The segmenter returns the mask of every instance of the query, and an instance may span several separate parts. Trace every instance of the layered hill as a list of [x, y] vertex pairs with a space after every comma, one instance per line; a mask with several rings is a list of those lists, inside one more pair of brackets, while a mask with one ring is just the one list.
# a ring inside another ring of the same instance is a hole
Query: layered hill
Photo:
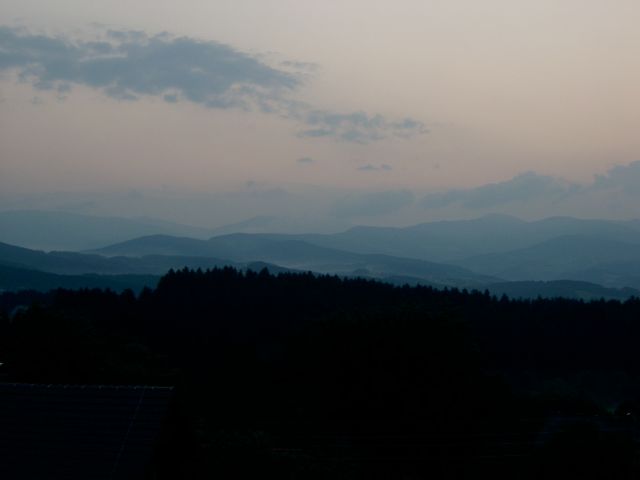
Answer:
[[456, 263], [472, 270], [514, 281], [534, 280], [545, 281], [562, 279], [594, 282], [605, 286], [616, 287], [631, 287], [640, 288], [640, 244], [631, 243], [600, 237], [580, 235], [570, 235], [548, 240], [527, 248], [473, 257], [457, 261]]
[[94, 216], [55, 211], [29, 210], [15, 210], [13, 211], [0, 211], [0, 241], [29, 248], [44, 250], [64, 250], [69, 251], [84, 250], [141, 236], [155, 234], [181, 235], [197, 238], [209, 238], [214, 232], [210, 230], [149, 218], [127, 218]]
[[133, 274], [156, 275], [162, 275], [172, 268], [211, 268], [225, 266], [242, 267], [228, 260], [207, 257], [200, 258], [191, 256], [183, 257], [156, 255], [148, 255], [134, 258], [130, 257], [106, 257], [95, 254], [87, 254], [72, 252], [46, 252], [28, 249], [0, 243], [0, 265], [17, 268], [40, 271], [62, 275], [77, 275], [90, 274], [113, 275]]
[[476, 274], [462, 267], [416, 259], [379, 254], [361, 254], [319, 246], [291, 236], [232, 234], [212, 238], [206, 241], [165, 236], [156, 236], [144, 237], [98, 249], [94, 253], [107, 256], [124, 256], [143, 257], [153, 255], [193, 256], [225, 258], [235, 262], [243, 263], [261, 261], [292, 269], [334, 274], [349, 275], [382, 279], [392, 276], [409, 276], [431, 284], [470, 287], [480, 286], [496, 280], [488, 276]]
[[566, 217], [554, 217], [532, 222], [527, 222], [513, 217], [501, 215], [491, 215], [472, 220], [431, 222], [403, 228], [373, 227], [355, 227], [342, 233], [330, 235], [300, 235], [287, 237], [300, 239], [317, 245], [360, 253], [376, 253], [401, 256], [446, 263], [474, 256], [511, 251], [531, 247], [539, 243], [565, 236], [581, 236], [598, 238], [615, 241], [640, 244], [640, 224], [636, 222], [619, 222], [604, 220], [589, 220]]
[[98, 275], [94, 274], [76, 275], [62, 275], [27, 269], [0, 265], [0, 292], [5, 291], [35, 290], [40, 291], [47, 291], [60, 288], [69, 289], [110, 289], [118, 292], [127, 289], [139, 291], [145, 287], [154, 288], [161, 276], [143, 275]]
[[[492, 292], [527, 296], [567, 296], [577, 298], [626, 298], [640, 287], [640, 222], [634, 221], [624, 222], [557, 217], [529, 222], [498, 214], [472, 220], [431, 222], [404, 228], [356, 227], [338, 234], [257, 234], [241, 233], [221, 234], [205, 239], [189, 235], [152, 234], [109, 244], [109, 236], [103, 239], [108, 246], [79, 253], [66, 251], [43, 252], [0, 243], [0, 265], [61, 275], [161, 275], [172, 268], [209, 268], [225, 266], [258, 269], [265, 267], [273, 271], [312, 271], [318, 273], [377, 279], [391, 282], [467, 288], [489, 288]], [[217, 232], [232, 231], [233, 225]]]

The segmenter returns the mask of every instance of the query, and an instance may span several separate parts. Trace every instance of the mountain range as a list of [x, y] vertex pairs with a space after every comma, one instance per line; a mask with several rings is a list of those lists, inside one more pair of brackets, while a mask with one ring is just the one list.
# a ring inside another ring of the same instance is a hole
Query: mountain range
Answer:
[[640, 244], [640, 224], [634, 221], [622, 222], [602, 220], [588, 220], [569, 217], [554, 217], [532, 222], [527, 222], [510, 216], [500, 215], [491, 215], [475, 219], [458, 221], [437, 221], [401, 228], [379, 227], [354, 227], [342, 233], [330, 235], [290, 235], [285, 237], [304, 240], [317, 245], [362, 253], [377, 253], [402, 256], [440, 262], [453, 262], [480, 255], [509, 252], [530, 247], [549, 240], [564, 236], [582, 236], [598, 239]]
[[233, 234], [214, 237], [206, 241], [192, 239], [163, 236], [152, 236], [140, 238], [96, 250], [92, 253], [108, 256], [131, 257], [150, 255], [196, 256], [225, 258], [240, 263], [262, 261], [293, 269], [333, 274], [354, 275], [365, 277], [383, 279], [388, 276], [405, 276], [421, 280], [426, 283], [443, 286], [450, 285], [465, 287], [477, 287], [497, 280], [488, 276], [476, 274], [462, 267], [415, 259], [379, 254], [362, 254], [319, 246], [293, 237], [268, 235]]
[[[131, 237], [123, 241], [111, 242], [115, 234], [104, 238], [103, 246], [95, 248], [45, 252], [0, 243], [0, 266], [63, 275], [161, 275], [171, 268], [211, 268], [226, 265], [238, 268], [267, 268], [281, 271], [291, 270], [362, 277], [400, 283], [482, 289], [487, 288], [493, 293], [515, 296], [571, 296], [581, 298], [627, 298], [640, 288], [640, 222], [577, 219], [569, 217], [556, 217], [530, 222], [503, 215], [491, 215], [466, 221], [437, 221], [401, 228], [362, 226], [335, 234], [269, 234], [227, 233], [245, 228], [244, 222], [211, 231], [172, 224], [170, 228], [180, 230], [180, 235], [163, 233], [166, 223], [151, 235], [134, 235], [140, 228], [153, 229], [150, 223], [117, 233]], [[14, 219], [13, 237], [28, 236], [29, 229], [16, 227], [45, 214], [28, 212], [18, 221], [19, 213], [9, 212]], [[87, 232], [102, 221], [101, 232], [122, 220], [122, 225], [133, 226], [138, 220], [94, 217], [86, 226]], [[59, 217], [57, 211], [43, 226], [31, 225], [30, 230], [35, 231]], [[85, 244], [95, 244], [98, 236], [88, 243], [89, 235], [78, 234]], [[70, 237], [83, 228], [80, 222], [76, 222]]]
[[197, 238], [207, 238], [214, 234], [215, 230], [183, 225], [152, 218], [127, 218], [94, 216], [56, 211], [28, 210], [12, 210], [8, 211], [0, 211], [0, 242], [41, 250], [64, 250], [71, 251], [92, 249], [111, 243], [115, 243], [146, 235], [156, 234], [179, 235]]

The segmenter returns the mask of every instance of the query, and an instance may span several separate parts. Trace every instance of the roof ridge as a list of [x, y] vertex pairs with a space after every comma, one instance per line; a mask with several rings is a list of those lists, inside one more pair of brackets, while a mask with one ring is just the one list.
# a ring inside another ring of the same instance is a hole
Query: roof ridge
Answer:
[[10, 382], [0, 382], [0, 387], [46, 388], [79, 389], [91, 389], [106, 390], [110, 389], [117, 390], [136, 390], [140, 389], [147, 390], [174, 390], [175, 386], [133, 385], [85, 384], [78, 384], [32, 383]]

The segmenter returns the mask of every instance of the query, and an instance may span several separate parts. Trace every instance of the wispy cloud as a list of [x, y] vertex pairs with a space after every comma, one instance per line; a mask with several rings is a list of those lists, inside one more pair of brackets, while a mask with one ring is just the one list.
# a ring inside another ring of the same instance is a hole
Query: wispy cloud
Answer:
[[346, 142], [365, 143], [383, 139], [390, 136], [407, 138], [417, 134], [427, 133], [427, 129], [423, 123], [408, 118], [400, 121], [391, 121], [380, 115], [370, 115], [364, 112], [355, 112], [347, 114], [342, 114], [319, 110], [307, 112], [303, 121], [310, 127], [298, 133], [300, 137], [334, 137]]
[[393, 169], [390, 165], [386, 164], [382, 164], [378, 166], [370, 164], [366, 164], [357, 168], [358, 171], [365, 172], [376, 172], [381, 171], [383, 172], [390, 171]]
[[307, 157], [302, 157], [297, 159], [296, 162], [297, 164], [302, 165], [309, 165], [314, 163], [315, 162], [313, 158], [306, 156]]
[[325, 137], [347, 142], [366, 143], [390, 137], [408, 137], [427, 132], [422, 123], [414, 119], [390, 120], [382, 116], [361, 112], [345, 113], [333, 112], [293, 99], [292, 95], [303, 83], [303, 76], [295, 70], [311, 71], [316, 67], [306, 62], [287, 61], [280, 64], [281, 69], [269, 65], [258, 58], [221, 43], [171, 35], [167, 33], [149, 36], [146, 32], [110, 30], [95, 41], [78, 40], [62, 36], [35, 35], [25, 30], [0, 26], [0, 71], [15, 70], [22, 81], [31, 83], [37, 89], [68, 93], [75, 84], [100, 90], [111, 98], [127, 101], [135, 101], [144, 96], [153, 96], [161, 98], [168, 103], [186, 101], [215, 109], [227, 109], [232, 108], [276, 114], [299, 123], [298, 137]]
[[436, 193], [430, 193], [422, 197], [418, 202], [420, 206], [437, 214], [469, 216], [484, 213], [497, 212], [534, 218], [552, 215], [576, 215], [586, 217], [601, 216], [611, 218], [638, 218], [640, 201], [640, 160], [626, 165], [619, 165], [611, 168], [604, 174], [595, 176], [593, 181], [586, 184], [579, 184], [560, 178], [543, 175], [532, 172], [523, 173], [505, 181], [487, 184], [467, 189], [457, 189]]
[[281, 62], [282, 67], [292, 68], [301, 71], [313, 72], [319, 69], [319, 67], [316, 63], [297, 61], [288, 60]]
[[421, 202], [425, 208], [441, 208], [456, 204], [469, 209], [482, 209], [491, 208], [515, 202], [521, 203], [540, 198], [553, 199], [558, 199], [571, 193], [578, 187], [561, 180], [531, 172], [528, 172], [517, 176], [507, 181], [497, 183], [487, 184], [476, 188], [464, 190], [451, 190], [446, 192], [429, 194], [424, 197]]
[[102, 90], [107, 96], [127, 100], [134, 100], [143, 95], [167, 95], [208, 106], [222, 108], [243, 106], [248, 93], [270, 95], [298, 86], [299, 82], [294, 75], [274, 69], [245, 54], [226, 45], [164, 34], [148, 36], [141, 32], [127, 32], [109, 31], [106, 39], [99, 41], [71, 41], [66, 38], [30, 34], [3, 27], [0, 31], [0, 69], [17, 68], [21, 78], [32, 83], [39, 89], [68, 89], [73, 84], [79, 84]]
[[604, 175], [597, 175], [591, 190], [601, 190], [610, 189], [619, 190], [625, 193], [630, 194], [640, 195], [640, 160], [626, 165], [619, 165], [612, 168]]

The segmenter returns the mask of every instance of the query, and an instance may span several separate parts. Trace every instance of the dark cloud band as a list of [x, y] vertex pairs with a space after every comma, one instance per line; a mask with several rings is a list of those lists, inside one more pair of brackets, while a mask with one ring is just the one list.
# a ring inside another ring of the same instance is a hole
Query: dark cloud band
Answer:
[[267, 94], [297, 87], [299, 82], [294, 75], [271, 68], [252, 57], [223, 44], [199, 41], [184, 37], [175, 38], [165, 34], [149, 36], [139, 32], [108, 32], [108, 41], [72, 42], [67, 39], [21, 33], [5, 27], [0, 29], [0, 69], [16, 68], [23, 79], [31, 81], [37, 87], [43, 89], [68, 88], [68, 84], [80, 84], [103, 90], [109, 96], [121, 99], [134, 100], [141, 95], [174, 95], [198, 104], [229, 107], [242, 105], [246, 90], [260, 90]]
[[[298, 136], [303, 137], [327, 137], [349, 142], [366, 143], [391, 136], [406, 137], [425, 132], [424, 124], [411, 119], [392, 121], [378, 115], [370, 115], [363, 112], [347, 113], [333, 113], [291, 99], [290, 94], [302, 84], [301, 75], [271, 67], [257, 58], [220, 43], [162, 34], [151, 36], [143, 32], [110, 30], [97, 41], [83, 41], [60, 37], [32, 34], [26, 31], [0, 26], [0, 71], [15, 70], [21, 79], [43, 90], [55, 90], [66, 93], [75, 85], [82, 85], [101, 90], [110, 97], [133, 102], [143, 96], [158, 96], [168, 103], [186, 101], [216, 109], [238, 108], [278, 114], [302, 124]], [[307, 64], [299, 62], [287, 62], [287, 68]]]
[[429, 194], [422, 199], [422, 205], [427, 208], [442, 208], [455, 204], [471, 209], [484, 209], [497, 207], [514, 202], [526, 202], [541, 198], [551, 199], [564, 197], [573, 191], [576, 187], [565, 182], [551, 177], [541, 175], [531, 172], [527, 172], [504, 182], [488, 184], [476, 188], [465, 190], [451, 190], [446, 192]]
[[387, 172], [392, 170], [393, 169], [390, 165], [386, 164], [382, 164], [378, 166], [370, 164], [366, 164], [357, 168], [358, 171], [363, 172]]

